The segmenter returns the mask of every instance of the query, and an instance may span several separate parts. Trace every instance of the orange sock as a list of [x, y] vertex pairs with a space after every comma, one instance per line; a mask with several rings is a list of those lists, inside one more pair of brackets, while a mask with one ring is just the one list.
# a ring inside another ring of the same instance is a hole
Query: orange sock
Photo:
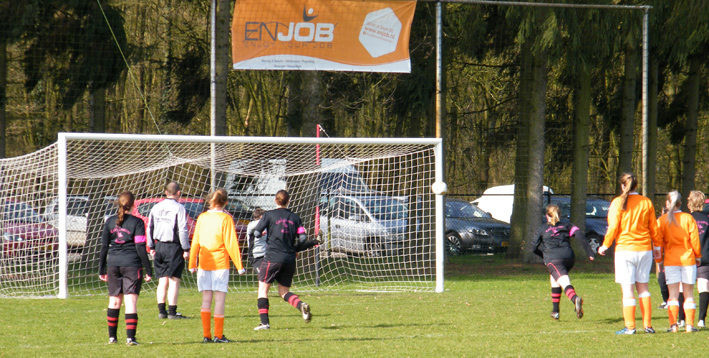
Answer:
[[679, 304], [677, 299], [669, 299], [667, 302], [668, 317], [669, 319], [670, 326], [677, 324], [677, 320], [679, 311]]
[[651, 317], [652, 309], [651, 298], [648, 292], [646, 296], [640, 296], [640, 309], [643, 319], [643, 323], [644, 327], [652, 327], [651, 322]]
[[687, 327], [689, 330], [689, 326], [694, 326], [694, 321], [696, 309], [696, 305], [694, 301], [695, 300], [686, 300], [684, 303], [685, 319]]
[[635, 329], [635, 320], [636, 302], [635, 298], [623, 298], [623, 314], [625, 325], [628, 329]]
[[223, 336], [224, 316], [223, 314], [219, 315], [215, 314], [214, 317], [215, 333], [215, 337], [222, 338]]
[[202, 308], [201, 313], [201, 318], [203, 329], [203, 336], [211, 339], [211, 310]]

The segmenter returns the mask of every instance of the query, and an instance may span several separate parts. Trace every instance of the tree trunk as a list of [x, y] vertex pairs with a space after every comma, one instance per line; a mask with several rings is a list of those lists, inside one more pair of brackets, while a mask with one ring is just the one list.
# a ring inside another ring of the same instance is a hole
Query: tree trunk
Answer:
[[515, 189], [513, 209], [511, 220], [512, 231], [510, 241], [510, 255], [518, 257], [525, 262], [532, 262], [535, 256], [528, 247], [542, 219], [543, 191], [544, 133], [547, 81], [546, 53], [533, 54], [530, 41], [525, 41], [521, 46], [521, 53], [519, 117], [520, 122], [518, 127], [515, 175]]
[[288, 90], [287, 117], [286, 121], [287, 125], [287, 136], [291, 137], [299, 135], [301, 126], [302, 126], [303, 107], [301, 103], [301, 99], [302, 89], [301, 91], [302, 76], [303, 72], [299, 71], [290, 71], [287, 82]]
[[320, 72], [314, 71], [306, 71], [303, 75], [303, 79], [302, 83], [303, 87], [302, 94], [303, 92], [302, 102], [304, 106], [303, 111], [302, 126], [300, 132], [300, 136], [307, 137], [314, 137], [316, 133], [316, 125], [322, 123], [322, 111], [323, 95], [324, 89], [321, 80]]
[[226, 113], [227, 81], [229, 65], [229, 58], [230, 44], [229, 40], [230, 28], [230, 0], [211, 0], [216, 1], [215, 12], [216, 10], [215, 37], [215, 42], [216, 46], [214, 77], [212, 87], [212, 96], [213, 106], [212, 113], [214, 124], [213, 135], [222, 136], [226, 135]]
[[[695, 189], [695, 169], [697, 141], [697, 132], [699, 104], [700, 76], [700, 72], [702, 64], [698, 59], [694, 58], [690, 60], [690, 67], [687, 79], [687, 92], [688, 96], [687, 101], [687, 111], [686, 118], [682, 166], [682, 184], [681, 188], [682, 198], [688, 197], [690, 191]], [[688, 213], [686, 200], [683, 200], [682, 210]]]
[[5, 36], [0, 35], [0, 158], [6, 158], [6, 138], [7, 116], [6, 110], [7, 94], [6, 88], [7, 86], [7, 42]]
[[106, 120], [105, 119], [105, 106], [106, 88], [99, 88], [90, 92], [89, 104], [90, 112], [90, 116], [89, 131], [96, 133], [104, 133]]
[[591, 76], [588, 68], [583, 66], [577, 71], [576, 87], [574, 93], [574, 107], [573, 150], [571, 197], [571, 221], [585, 233], [586, 202], [588, 179], [589, 155], [590, 106], [591, 102]]
[[[638, 52], [636, 48], [628, 45], [625, 50], [625, 71], [623, 83], [621, 118], [620, 130], [618, 164], [616, 174], [616, 178], [620, 178], [623, 173], [628, 173], [633, 171], [632, 164], [634, 144], [634, 130], [636, 106], [636, 92]], [[616, 180], [616, 194], [621, 194], [620, 184]]]
[[647, 183], [644, 183], [648, 197], [654, 201], [655, 197], [656, 183], [657, 157], [657, 151], [658, 133], [657, 129], [658, 87], [658, 72], [659, 64], [656, 56], [652, 56], [650, 60], [649, 67], [648, 102], [648, 130], [649, 128], [648, 139], [647, 167], [648, 173]]

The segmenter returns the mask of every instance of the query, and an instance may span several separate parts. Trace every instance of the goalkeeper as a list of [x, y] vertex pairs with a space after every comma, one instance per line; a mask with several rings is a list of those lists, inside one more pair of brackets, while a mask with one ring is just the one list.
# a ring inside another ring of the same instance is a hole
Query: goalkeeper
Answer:
[[274, 281], [278, 281], [278, 293], [284, 300], [300, 311], [305, 322], [309, 323], [312, 317], [309, 305], [300, 300], [298, 296], [289, 291], [296, 268], [296, 252], [301, 251], [316, 245], [318, 241], [308, 241], [304, 228], [299, 217], [288, 209], [289, 199], [289, 193], [285, 190], [278, 190], [275, 199], [277, 209], [265, 212], [262, 218], [250, 234], [257, 238], [261, 236], [263, 231], [267, 229], [268, 237], [265, 255], [259, 269], [258, 308], [261, 322], [254, 330], [265, 330], [270, 329], [268, 292]]
[[256, 208], [252, 213], [253, 221], [249, 222], [247, 229], [248, 251], [248, 260], [258, 275], [260, 265], [266, 252], [267, 235], [264, 231], [261, 236], [257, 238], [253, 234], [253, 230], [259, 222], [264, 213], [264, 210], [260, 208]]

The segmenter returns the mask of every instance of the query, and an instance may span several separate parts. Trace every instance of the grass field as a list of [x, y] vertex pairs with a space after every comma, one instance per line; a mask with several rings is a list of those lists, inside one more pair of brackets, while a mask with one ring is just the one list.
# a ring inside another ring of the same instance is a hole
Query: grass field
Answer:
[[[255, 294], [229, 294], [227, 298], [225, 336], [237, 342], [228, 344], [202, 344], [199, 310], [202, 296], [193, 289], [182, 290], [178, 310], [195, 319], [178, 321], [158, 320], [154, 292], [145, 292], [139, 300], [139, 322], [137, 338], [141, 345], [134, 347], [124, 346], [125, 330], [122, 310], [119, 325], [119, 345], [107, 345], [106, 313], [107, 296], [76, 297], [65, 300], [53, 299], [0, 299], [0, 357], [159, 357], [211, 356], [274, 357], [486, 357], [613, 356], [674, 357], [698, 356], [709, 340], [709, 329], [693, 334], [664, 332], [668, 325], [667, 310], [655, 309], [661, 301], [658, 285], [651, 280], [653, 300], [653, 325], [659, 333], [653, 335], [640, 333], [633, 336], [617, 336], [613, 333], [622, 327], [620, 288], [614, 282], [608, 268], [610, 261], [593, 266], [582, 262], [572, 272], [572, 283], [585, 301], [585, 317], [580, 320], [575, 317], [572, 304], [563, 296], [560, 321], [551, 321], [548, 277], [542, 265], [525, 266], [508, 264], [496, 257], [467, 255], [455, 258], [448, 266], [444, 293], [304, 293], [300, 297], [311, 305], [314, 317], [311, 324], [305, 324], [297, 311], [272, 293], [270, 304], [272, 330], [258, 332], [251, 330], [259, 323]], [[643, 327], [638, 311], [638, 326]]]

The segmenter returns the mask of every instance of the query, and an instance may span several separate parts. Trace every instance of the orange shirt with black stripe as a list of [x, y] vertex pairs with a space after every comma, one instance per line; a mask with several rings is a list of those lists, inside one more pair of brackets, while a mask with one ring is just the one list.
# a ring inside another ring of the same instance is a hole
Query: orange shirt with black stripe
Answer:
[[222, 211], [211, 210], [200, 214], [196, 223], [190, 251], [189, 269], [199, 268], [203, 270], [211, 271], [216, 270], [229, 269], [229, 259], [231, 258], [238, 270], [243, 269], [238, 240], [232, 216]]
[[609, 209], [608, 220], [608, 229], [602, 246], [609, 247], [616, 241], [616, 251], [651, 251], [653, 246], [658, 247], [662, 246], [662, 236], [657, 226], [654, 208], [651, 201], [647, 198], [636, 193], [630, 193], [627, 198], [627, 210], [622, 210], [621, 198], [617, 197], [612, 201]]
[[662, 215], [657, 221], [659, 228], [663, 235], [664, 266], [691, 266], [696, 264], [695, 259], [702, 258], [697, 223], [691, 214], [680, 212], [673, 212], [677, 224], [669, 223], [667, 214]]

